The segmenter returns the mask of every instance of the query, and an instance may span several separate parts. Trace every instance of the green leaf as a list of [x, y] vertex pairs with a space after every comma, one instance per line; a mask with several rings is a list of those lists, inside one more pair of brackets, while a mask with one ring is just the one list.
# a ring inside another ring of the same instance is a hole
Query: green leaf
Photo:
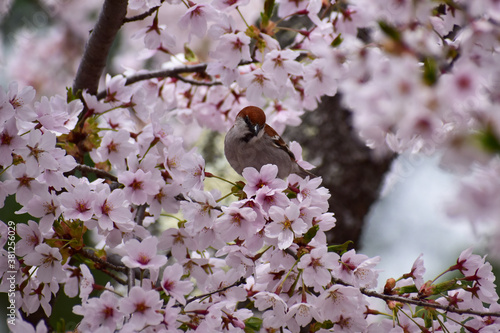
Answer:
[[275, 1], [273, 0], [266, 0], [264, 3], [264, 12], [267, 17], [272, 17], [272, 15], [275, 5]]
[[437, 82], [438, 78], [438, 67], [436, 62], [434, 58], [430, 57], [428, 57], [423, 61], [424, 65], [423, 80], [427, 85], [431, 86], [435, 84]]
[[273, 0], [265, 0], [264, 5], [264, 9], [261, 13], [262, 26], [266, 28], [269, 23], [269, 21], [272, 16], [275, 5], [275, 1]]
[[312, 227], [304, 234], [303, 238], [306, 244], [307, 244], [314, 238], [317, 233], [318, 229], [319, 231], [319, 227], [320, 226], [316, 225]]
[[461, 288], [462, 286], [458, 284], [456, 278], [452, 280], [447, 281], [434, 285], [434, 295], [440, 295], [449, 291], [454, 290], [458, 288]]
[[328, 246], [328, 251], [331, 252], [335, 252], [341, 254], [347, 252], [350, 245], [354, 244], [354, 242], [350, 240], [349, 240], [345, 242], [346, 243], [336, 245], [332, 245]]
[[488, 125], [484, 131], [479, 132], [476, 136], [476, 138], [479, 142], [480, 146], [488, 152], [491, 153], [500, 153], [500, 141], [491, 125]]
[[260, 331], [260, 329], [262, 325], [262, 319], [255, 317], [251, 317], [246, 320], [245, 321], [245, 330], [244, 328], [245, 333], [252, 333]]
[[80, 99], [80, 96], [82, 96], [82, 90], [78, 90], [75, 95], [75, 92], [74, 94], [72, 87], [68, 87], [66, 88], [67, 92], [67, 103], [69, 103], [74, 100]]
[[186, 60], [190, 62], [194, 62], [197, 59], [195, 54], [185, 43], [184, 47], [184, 51]]
[[402, 294], [415, 293], [419, 291], [415, 285], [408, 285], [410, 286], [405, 286], [398, 288], [398, 292], [400, 295]]
[[341, 36], [341, 33], [339, 33], [339, 35], [332, 41], [331, 45], [332, 47], [336, 47], [340, 45], [343, 41], [344, 40]]
[[400, 41], [401, 40], [401, 36], [399, 30], [393, 26], [388, 23], [384, 21], [379, 21], [378, 24], [381, 29], [387, 36], [396, 41]]

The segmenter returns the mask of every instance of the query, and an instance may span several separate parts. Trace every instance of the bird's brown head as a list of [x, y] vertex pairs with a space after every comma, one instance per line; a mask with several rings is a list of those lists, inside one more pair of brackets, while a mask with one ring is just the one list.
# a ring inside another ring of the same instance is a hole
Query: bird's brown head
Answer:
[[248, 124], [248, 122], [253, 125], [257, 125], [262, 128], [265, 124], [266, 120], [266, 116], [263, 110], [257, 107], [253, 106], [248, 106], [244, 108], [238, 113], [237, 118], [240, 117], [244, 119]]

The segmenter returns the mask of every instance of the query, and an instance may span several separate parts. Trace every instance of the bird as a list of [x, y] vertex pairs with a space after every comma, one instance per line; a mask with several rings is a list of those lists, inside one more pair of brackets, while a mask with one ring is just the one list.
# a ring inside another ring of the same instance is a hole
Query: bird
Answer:
[[237, 115], [234, 124], [226, 134], [224, 142], [224, 151], [226, 158], [233, 169], [240, 175], [246, 167], [253, 167], [259, 171], [263, 165], [270, 164], [275, 164], [278, 168], [278, 177], [284, 179], [290, 174], [294, 173], [303, 178], [309, 177], [313, 178], [317, 176], [301, 167], [297, 162], [293, 153], [284, 141], [272, 127], [266, 124], [266, 116], [263, 110], [255, 106], [246, 106]]

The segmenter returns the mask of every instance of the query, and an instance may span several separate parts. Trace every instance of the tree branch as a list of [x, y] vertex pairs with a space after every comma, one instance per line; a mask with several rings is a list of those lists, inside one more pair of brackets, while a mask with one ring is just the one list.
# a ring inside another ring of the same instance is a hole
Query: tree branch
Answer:
[[387, 295], [379, 293], [363, 288], [359, 288], [362, 294], [366, 295], [366, 296], [378, 298], [387, 301], [391, 301], [400, 302], [406, 304], [410, 304], [418, 306], [427, 307], [443, 310], [447, 312], [451, 312], [459, 314], [468, 314], [475, 315], [483, 317], [491, 316], [492, 317], [500, 317], [500, 312], [483, 312], [470, 309], [459, 309], [454, 307], [442, 305], [437, 303], [429, 303], [429, 301], [392, 295]]
[[[206, 62], [201, 64], [190, 65], [169, 69], [158, 70], [154, 71], [150, 71], [141, 73], [127, 77], [126, 86], [137, 82], [151, 79], [156, 78], [160, 78], [171, 77], [176, 76], [182, 73], [204, 72], [207, 66]], [[97, 97], [99, 100], [106, 97], [106, 90], [97, 93]]]
[[103, 266], [118, 272], [125, 272], [127, 271], [127, 267], [123, 265], [119, 266], [111, 263], [96, 256], [93, 252], [89, 250], [84, 249], [80, 251], [78, 251], [79, 254], [100, 264]]
[[77, 72], [73, 85], [73, 92], [87, 89], [90, 94], [96, 94], [98, 90], [98, 86], [100, 78], [105, 67], [110, 48], [118, 32], [124, 21], [127, 10], [128, 0], [105, 0], [104, 4], [96, 24], [85, 47], [84, 53]]
[[70, 173], [74, 171], [74, 170], [78, 170], [85, 174], [86, 173], [92, 173], [99, 177], [104, 178], [106, 178], [114, 182], [118, 182], [116, 181], [118, 180], [116, 176], [110, 173], [100, 169], [81, 164], [77, 164], [75, 168], [71, 171], [69, 171]]
[[129, 17], [125, 17], [123, 21], [123, 23], [125, 23], [143, 20], [148, 17], [150, 16], [159, 9], [161, 5], [159, 6], [153, 7], [151, 8], [147, 11], [141, 14], [135, 16]]
[[241, 278], [241, 279], [237, 281], [230, 285], [224, 287], [220, 289], [204, 294], [192, 297], [186, 301], [186, 305], [196, 300], [204, 298], [212, 295], [215, 294], [223, 292], [233, 287], [241, 285], [245, 283], [247, 283], [246, 282], [245, 278]]
[[222, 85], [222, 82], [218, 81], [207, 82], [190, 80], [183, 77], [179, 75], [176, 75], [172, 77], [174, 77], [183, 82], [188, 83], [192, 85], [203, 86], [211, 86]]

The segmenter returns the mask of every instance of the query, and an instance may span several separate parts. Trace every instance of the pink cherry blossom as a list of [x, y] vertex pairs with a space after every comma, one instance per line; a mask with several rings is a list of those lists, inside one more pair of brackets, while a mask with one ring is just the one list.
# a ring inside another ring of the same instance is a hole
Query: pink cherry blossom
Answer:
[[309, 286], [313, 286], [316, 292], [320, 292], [327, 284], [331, 282], [332, 276], [330, 272], [333, 269], [340, 258], [338, 254], [331, 252], [327, 252], [327, 247], [319, 247], [314, 249], [309, 253], [302, 256], [297, 267], [302, 269], [303, 279], [304, 283]]
[[182, 261], [185, 259], [189, 249], [196, 248], [195, 242], [193, 238], [188, 234], [184, 228], [181, 229], [171, 228], [164, 231], [159, 238], [159, 249], [166, 250], [170, 250], [172, 254], [177, 260]]
[[241, 7], [246, 5], [251, 1], [249, 0], [216, 0], [212, 1], [212, 4], [216, 9], [221, 10], [225, 10], [232, 9], [235, 7]]
[[159, 183], [155, 179], [151, 179], [151, 171], [145, 172], [139, 168], [136, 172], [129, 171], [125, 171], [121, 173], [118, 177], [119, 182], [125, 185], [124, 193], [128, 200], [134, 204], [140, 205], [146, 203], [149, 196], [152, 196], [158, 193], [159, 187]]
[[10, 194], [14, 192], [16, 193], [16, 201], [22, 205], [26, 205], [32, 199], [34, 194], [40, 194], [45, 192], [47, 188], [46, 185], [41, 183], [36, 179], [39, 175], [39, 169], [28, 169], [25, 164], [14, 165], [10, 170], [11, 179], [5, 181], [6, 188], [10, 188]]
[[305, 92], [307, 94], [319, 98], [319, 96], [324, 95], [333, 96], [337, 92], [337, 88], [338, 84], [335, 77], [328, 68], [329, 68], [327, 61], [322, 59], [315, 60], [304, 68]]
[[210, 228], [214, 225], [218, 212], [214, 207], [217, 207], [216, 198], [220, 197], [220, 193], [214, 192], [214, 193], [197, 190], [192, 190], [189, 195], [193, 201], [185, 201], [181, 202], [181, 208], [187, 221], [186, 224], [186, 231], [193, 236], [200, 232], [204, 228]]
[[80, 306], [78, 305], [73, 308], [73, 312], [84, 317], [79, 326], [83, 330], [95, 330], [100, 327], [106, 328], [109, 330], [113, 330], [122, 323], [124, 315], [118, 308], [119, 302], [118, 297], [113, 293], [107, 290], [101, 294], [99, 298], [90, 298]]
[[42, 243], [44, 239], [37, 223], [30, 220], [27, 224], [23, 224], [19, 223], [16, 228], [18, 235], [22, 238], [17, 242], [16, 249], [16, 255], [23, 257], [28, 254], [34, 252], [36, 246]]
[[91, 152], [91, 156], [95, 162], [102, 162], [109, 160], [112, 165], [122, 171], [125, 167], [125, 160], [128, 155], [132, 153], [137, 153], [137, 147], [131, 141], [129, 132], [125, 130], [121, 129], [118, 132], [110, 131], [105, 132], [100, 145], [97, 149]]
[[210, 21], [215, 20], [217, 16], [217, 12], [211, 5], [205, 4], [196, 4], [189, 8], [185, 14], [179, 19], [178, 25], [184, 29], [188, 29], [190, 33], [195, 35], [200, 38], [204, 37], [206, 33], [207, 29], [207, 22]]
[[120, 189], [117, 189], [110, 193], [108, 189], [105, 189], [96, 194], [96, 197], [93, 206], [94, 213], [100, 228], [104, 230], [112, 230], [114, 222], [118, 224], [124, 221], [132, 221], [132, 214], [126, 205], [127, 201], [126, 202], [124, 191]]
[[35, 119], [35, 115], [30, 104], [34, 98], [36, 93], [33, 87], [29, 86], [23, 87], [19, 92], [19, 86], [17, 82], [11, 82], [9, 85], [9, 90], [7, 94], [8, 101], [12, 107], [16, 112], [16, 118], [26, 121], [31, 121]]
[[364, 303], [360, 292], [357, 288], [339, 285], [333, 285], [333, 286], [324, 291], [320, 294], [316, 305], [321, 312], [322, 318], [326, 320], [331, 320], [332, 322], [336, 322], [340, 320], [342, 316], [348, 316], [346, 315], [357, 313], [357, 309], [360, 307], [364, 307]]
[[139, 330], [144, 328], [147, 325], [154, 325], [158, 324], [163, 320], [163, 316], [158, 311], [160, 310], [163, 303], [158, 293], [154, 290], [147, 291], [135, 285], [130, 291], [127, 297], [124, 298], [119, 301], [119, 310], [126, 315], [131, 315], [131, 318], [129, 322], [134, 328]]
[[288, 75], [293, 75], [298, 76], [302, 75], [303, 71], [301, 63], [294, 61], [301, 53], [287, 49], [285, 50], [273, 50], [266, 54], [262, 67], [264, 71], [272, 76], [278, 84], [282, 84], [288, 80]]
[[316, 305], [317, 301], [314, 295], [307, 294], [305, 300], [296, 303], [290, 306], [286, 315], [287, 320], [287, 324], [291, 329], [293, 331], [297, 331], [301, 329], [296, 326], [304, 327], [311, 323], [313, 319], [317, 320], [319, 322], [323, 321], [319, 313], [319, 310]]
[[39, 223], [39, 227], [42, 234], [46, 234], [50, 233], [53, 223], [60, 215], [62, 211], [58, 196], [52, 192], [45, 191], [34, 195], [32, 199], [16, 213], [28, 213], [35, 217], [40, 218]]
[[106, 77], [106, 97], [105, 102], [122, 103], [128, 103], [132, 96], [134, 90], [130, 87], [126, 86], [126, 79], [121, 75], [117, 75], [112, 77], [108, 74]]
[[56, 135], [51, 132], [45, 132], [43, 133], [39, 130], [33, 130], [28, 135], [26, 146], [16, 150], [16, 152], [22, 156], [26, 163], [27, 170], [50, 169], [55, 171], [58, 167], [58, 163], [54, 155], [59, 148], [56, 148]]
[[42, 282], [50, 283], [54, 279], [58, 282], [62, 282], [66, 277], [61, 264], [62, 258], [61, 254], [57, 248], [53, 248], [43, 242], [35, 247], [35, 251], [30, 253], [25, 256], [24, 260], [27, 265], [33, 266], [37, 266], [38, 268], [36, 276]]
[[236, 68], [240, 62], [245, 61], [251, 61], [250, 50], [249, 46], [251, 39], [243, 32], [238, 32], [236, 33], [228, 33], [221, 36], [218, 43], [216, 48], [212, 55], [215, 58], [220, 62], [224, 63], [224, 66], [230, 69]]
[[37, 115], [37, 119], [44, 128], [57, 133], [67, 134], [73, 129], [77, 122], [79, 113], [83, 110], [83, 105], [80, 100], [74, 100], [69, 103], [61, 96], [57, 95], [49, 99], [43, 95], [41, 102], [35, 102], [34, 108]]
[[274, 206], [281, 207], [285, 207], [289, 206], [290, 202], [289, 198], [286, 195], [282, 190], [278, 189], [272, 189], [265, 185], [256, 192], [255, 201], [263, 210], [264, 212], [268, 212], [270, 208]]
[[181, 279], [184, 274], [182, 266], [177, 263], [176, 264], [166, 267], [163, 273], [163, 277], [161, 283], [163, 290], [169, 295], [176, 299], [180, 303], [184, 305], [186, 304], [185, 295], [189, 295], [193, 288], [193, 283], [189, 281], [185, 281], [181, 280]]
[[295, 237], [299, 237], [307, 231], [307, 225], [299, 218], [300, 212], [298, 206], [292, 203], [290, 206], [285, 209], [275, 206], [271, 207], [269, 210], [269, 215], [272, 220], [270, 224], [265, 227], [265, 233], [267, 237], [273, 238], [277, 238], [279, 250], [286, 249], [291, 246]]
[[266, 186], [270, 189], [283, 190], [287, 188], [286, 182], [278, 178], [277, 179], [278, 170], [277, 166], [269, 164], [263, 166], [259, 172], [254, 168], [245, 168], [242, 173], [242, 176], [248, 181], [244, 188], [245, 193], [249, 196], [252, 196], [256, 194], [256, 192], [264, 186]]
[[160, 267], [166, 264], [167, 260], [166, 256], [160, 255], [157, 254], [157, 249], [158, 239], [154, 237], [148, 237], [140, 242], [135, 239], [128, 240], [125, 244], [125, 250], [127, 255], [122, 258], [122, 262], [128, 267], [133, 268], [148, 269], [154, 271], [158, 271]]
[[79, 219], [83, 221], [87, 221], [91, 219], [94, 213], [94, 208], [95, 192], [93, 192], [89, 184], [83, 181], [79, 181], [74, 187], [70, 187], [68, 192], [63, 193], [59, 196], [61, 204], [64, 207], [63, 214], [67, 219]]
[[377, 265], [380, 260], [380, 257], [369, 258], [368, 256], [361, 254], [356, 254], [355, 250], [349, 250], [343, 254], [338, 262], [336, 262], [336, 267], [334, 267], [332, 274], [333, 276], [342, 280], [355, 286], [370, 288], [376, 286], [377, 282], [378, 272], [372, 268]]
[[255, 221], [257, 217], [257, 213], [252, 208], [246, 207], [240, 207], [241, 203], [235, 202], [231, 206], [222, 208], [224, 215], [219, 218], [216, 222], [215, 227], [222, 239], [227, 242], [232, 241], [238, 238], [244, 240], [249, 236], [255, 233], [257, 230]]
[[25, 141], [22, 137], [18, 135], [18, 131], [15, 118], [10, 118], [2, 127], [0, 124], [0, 129], [3, 129], [0, 133], [0, 165], [5, 166], [9, 166], [12, 162], [12, 155], [13, 151], [20, 148], [25, 145]]

